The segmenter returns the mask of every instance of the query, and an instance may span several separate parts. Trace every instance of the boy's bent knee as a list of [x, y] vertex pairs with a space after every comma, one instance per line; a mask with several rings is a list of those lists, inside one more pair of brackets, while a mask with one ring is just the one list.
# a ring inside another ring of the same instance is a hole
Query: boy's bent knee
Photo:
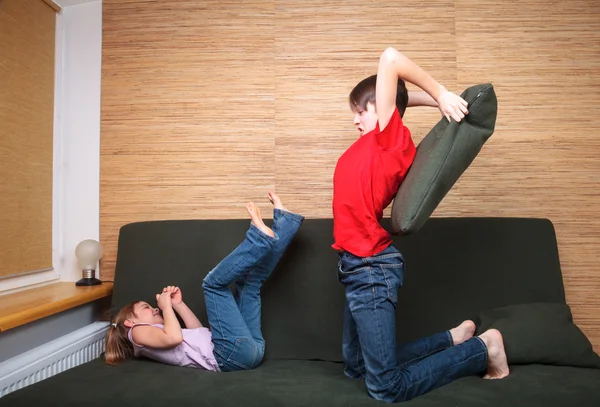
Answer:
[[212, 278], [211, 273], [208, 273], [205, 277], [202, 282], [202, 287], [205, 291], [207, 289], [212, 289], [219, 288], [223, 285], [220, 284]]
[[367, 377], [366, 385], [369, 395], [376, 400], [392, 403], [407, 401], [412, 398], [409, 390], [406, 386], [401, 375], [395, 379], [390, 381], [378, 380], [374, 382]]

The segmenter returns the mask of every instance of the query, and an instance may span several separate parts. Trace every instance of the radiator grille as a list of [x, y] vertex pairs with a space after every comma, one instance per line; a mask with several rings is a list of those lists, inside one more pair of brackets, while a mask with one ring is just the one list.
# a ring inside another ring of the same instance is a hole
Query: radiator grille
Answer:
[[19, 389], [46, 379], [52, 376], [97, 358], [104, 352], [105, 346], [104, 337], [109, 323], [97, 322], [25, 353], [0, 364], [0, 397]]

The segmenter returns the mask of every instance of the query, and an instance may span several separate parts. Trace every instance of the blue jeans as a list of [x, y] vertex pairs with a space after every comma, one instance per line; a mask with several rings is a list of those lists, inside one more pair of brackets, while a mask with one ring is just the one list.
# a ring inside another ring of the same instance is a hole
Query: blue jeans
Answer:
[[[214, 346], [213, 352], [221, 371], [245, 370], [254, 368], [260, 364], [264, 355], [265, 343], [261, 330], [261, 305], [260, 290], [263, 283], [269, 276], [298, 230], [304, 218], [300, 215], [274, 208], [273, 230], [276, 237], [268, 236], [251, 223], [243, 242], [214, 268], [203, 280], [203, 287], [208, 318]], [[235, 297], [229, 285], [235, 283], [236, 292]]]
[[395, 247], [390, 246], [373, 257], [361, 258], [346, 252], [341, 252], [338, 273], [340, 281], [345, 287], [346, 301], [342, 349], [346, 375], [352, 378], [364, 377], [369, 394], [375, 399], [391, 402], [406, 401], [462, 377], [485, 371], [487, 366], [487, 348], [480, 338], [474, 337], [455, 347], [449, 331], [439, 333], [396, 348], [395, 327], [395, 311], [398, 291], [402, 284], [404, 273], [404, 259]]

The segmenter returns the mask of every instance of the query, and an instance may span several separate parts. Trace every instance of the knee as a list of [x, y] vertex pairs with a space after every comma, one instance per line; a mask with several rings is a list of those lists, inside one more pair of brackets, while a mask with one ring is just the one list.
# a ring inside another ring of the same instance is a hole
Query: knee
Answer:
[[260, 365], [261, 364], [264, 357], [264, 353], [265, 349], [264, 346], [259, 346], [258, 349], [256, 356], [255, 362], [253, 368], [254, 368]]
[[202, 288], [205, 290], [215, 289], [215, 288], [219, 287], [219, 284], [212, 278], [211, 273], [208, 273], [205, 277], [202, 282]]
[[392, 403], [407, 401], [411, 399], [412, 386], [407, 386], [407, 377], [401, 372], [397, 372], [400, 374], [382, 375], [367, 375], [366, 381], [366, 385], [369, 395], [376, 400]]
[[388, 386], [374, 386], [371, 384], [367, 383], [367, 389], [370, 396], [376, 400], [385, 402], [392, 403], [403, 401], [408, 401], [406, 400], [398, 399], [393, 395]]

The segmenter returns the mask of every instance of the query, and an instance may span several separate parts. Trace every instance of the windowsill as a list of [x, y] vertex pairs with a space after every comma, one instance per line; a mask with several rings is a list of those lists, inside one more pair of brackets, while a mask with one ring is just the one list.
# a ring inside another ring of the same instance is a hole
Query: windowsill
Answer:
[[113, 288], [113, 283], [107, 282], [97, 286], [77, 287], [74, 282], [60, 282], [40, 287], [0, 296], [0, 332], [8, 330], [43, 318], [111, 295]]

